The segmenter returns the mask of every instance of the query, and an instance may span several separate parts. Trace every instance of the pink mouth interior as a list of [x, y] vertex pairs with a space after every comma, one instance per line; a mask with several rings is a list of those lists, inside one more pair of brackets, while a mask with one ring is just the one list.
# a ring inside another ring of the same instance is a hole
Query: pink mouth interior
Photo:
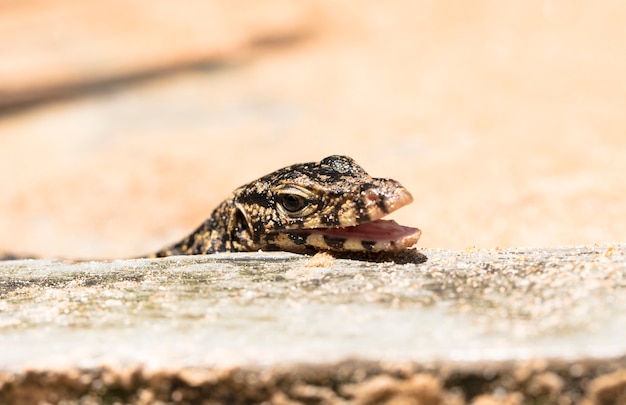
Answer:
[[327, 228], [320, 228], [309, 230], [313, 233], [337, 237], [358, 239], [363, 241], [380, 242], [401, 240], [419, 233], [420, 229], [400, 225], [393, 220], [377, 220], [375, 221], [349, 227]]

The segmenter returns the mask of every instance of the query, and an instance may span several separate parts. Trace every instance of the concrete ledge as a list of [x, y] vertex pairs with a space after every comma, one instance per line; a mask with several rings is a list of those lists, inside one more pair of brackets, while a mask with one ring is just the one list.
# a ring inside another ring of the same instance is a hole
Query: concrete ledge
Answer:
[[0, 403], [57, 403], [151, 403], [155, 401], [182, 403], [242, 403], [270, 401], [277, 403], [377, 403], [387, 401], [398, 403], [467, 403], [485, 400], [504, 401], [540, 400], [546, 403], [626, 399], [626, 245], [546, 249], [474, 250], [462, 251], [422, 250], [428, 260], [423, 263], [379, 263], [275, 253], [238, 254], [78, 263], [44, 260], [0, 261], [0, 347], [5, 349], [0, 357]]

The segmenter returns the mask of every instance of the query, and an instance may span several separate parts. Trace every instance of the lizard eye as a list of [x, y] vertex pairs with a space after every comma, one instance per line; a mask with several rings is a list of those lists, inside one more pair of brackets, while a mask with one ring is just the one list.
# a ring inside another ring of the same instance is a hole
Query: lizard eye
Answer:
[[308, 205], [307, 199], [302, 196], [295, 194], [283, 194], [279, 196], [278, 200], [281, 205], [285, 211], [291, 214], [296, 214]]
[[292, 185], [288, 185], [277, 188], [275, 196], [276, 208], [283, 216], [294, 218], [301, 218], [309, 215], [316, 211], [318, 204], [318, 202], [313, 193], [303, 187]]

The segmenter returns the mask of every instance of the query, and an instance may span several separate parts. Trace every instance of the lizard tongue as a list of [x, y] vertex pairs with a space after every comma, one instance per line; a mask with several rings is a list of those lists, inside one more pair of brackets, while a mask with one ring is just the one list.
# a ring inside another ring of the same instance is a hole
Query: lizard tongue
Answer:
[[324, 228], [313, 229], [311, 233], [314, 234], [316, 233], [333, 237], [339, 237], [349, 239], [357, 239], [363, 241], [377, 242], [398, 241], [408, 238], [415, 238], [416, 243], [421, 233], [419, 229], [400, 225], [393, 220], [378, 220], [350, 227]]

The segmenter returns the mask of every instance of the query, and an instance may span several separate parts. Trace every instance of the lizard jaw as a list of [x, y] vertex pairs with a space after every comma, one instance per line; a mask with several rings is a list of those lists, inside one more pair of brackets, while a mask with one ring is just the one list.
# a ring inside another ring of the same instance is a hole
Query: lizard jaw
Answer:
[[328, 228], [320, 228], [309, 230], [309, 243], [321, 238], [325, 245], [339, 250], [356, 251], [360, 251], [364, 250], [377, 252], [384, 251], [397, 251], [406, 249], [416, 244], [421, 235], [420, 229], [401, 225], [393, 220], [387, 220], [379, 219], [374, 221], [348, 227]]
[[273, 242], [284, 250], [301, 251], [310, 248], [340, 252], [397, 252], [408, 249], [417, 243], [421, 235], [420, 229], [401, 225], [394, 221], [381, 219], [390, 213], [412, 202], [414, 197], [403, 187], [399, 186], [387, 193], [381, 193], [376, 190], [366, 190], [362, 194], [366, 222], [358, 223], [358, 216], [354, 216], [339, 226], [321, 227], [307, 227], [285, 230], [276, 233]]
[[292, 243], [301, 243], [321, 250], [342, 251], [396, 252], [407, 249], [416, 244], [422, 234], [418, 228], [403, 226], [392, 220], [385, 220], [379, 219], [374, 221], [347, 227], [336, 227], [290, 230], [286, 235]]

